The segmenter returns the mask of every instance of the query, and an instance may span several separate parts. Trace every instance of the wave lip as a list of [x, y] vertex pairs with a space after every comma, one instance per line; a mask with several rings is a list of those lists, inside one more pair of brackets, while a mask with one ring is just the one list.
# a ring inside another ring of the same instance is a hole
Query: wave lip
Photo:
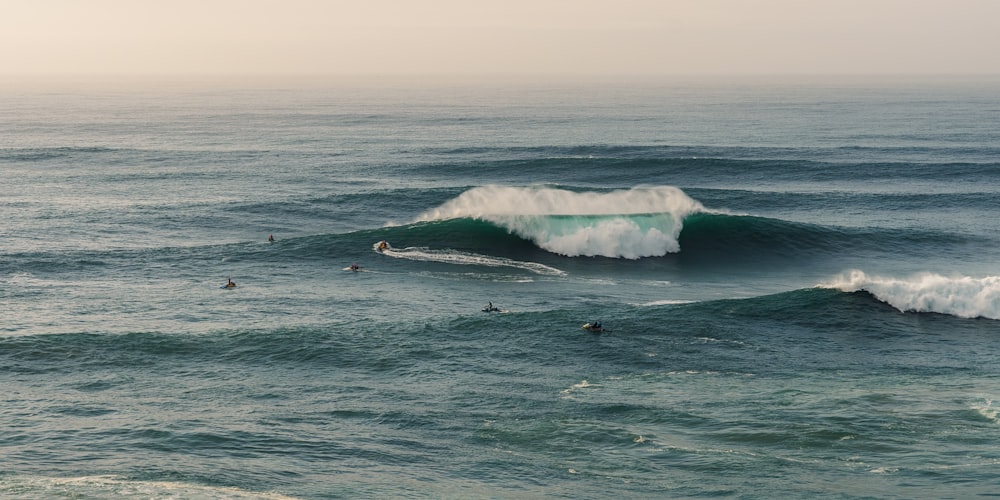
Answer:
[[571, 257], [594, 256], [635, 259], [677, 253], [680, 249], [678, 239], [684, 218], [688, 215], [706, 210], [701, 204], [674, 186], [641, 187], [607, 192], [578, 192], [548, 187], [510, 187], [490, 185], [473, 188], [438, 207], [419, 216], [415, 222], [467, 218], [489, 221], [551, 252]]
[[932, 273], [921, 273], [905, 279], [875, 276], [870, 276], [859, 270], [852, 270], [836, 278], [832, 282], [819, 285], [820, 287], [837, 289], [846, 292], [864, 291], [903, 312], [930, 312], [950, 315], [965, 318], [979, 318], [1000, 319], [1000, 276], [989, 276], [981, 278], [963, 277], [948, 277]]

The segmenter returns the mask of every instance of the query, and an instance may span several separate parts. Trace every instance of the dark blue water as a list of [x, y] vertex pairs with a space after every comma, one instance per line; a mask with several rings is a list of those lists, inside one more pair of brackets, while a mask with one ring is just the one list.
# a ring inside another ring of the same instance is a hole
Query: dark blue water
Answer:
[[[997, 346], [1000, 329], [1000, 162], [1000, 89], [991, 79], [589, 83], [585, 84], [432, 84], [369, 81], [7, 83], [0, 92], [0, 354], [0, 496], [18, 498], [285, 498], [429, 497], [896, 498], [989, 496], [1000, 489]], [[587, 332], [580, 325], [600, 321], [605, 332]], [[490, 302], [502, 311], [480, 312]]]

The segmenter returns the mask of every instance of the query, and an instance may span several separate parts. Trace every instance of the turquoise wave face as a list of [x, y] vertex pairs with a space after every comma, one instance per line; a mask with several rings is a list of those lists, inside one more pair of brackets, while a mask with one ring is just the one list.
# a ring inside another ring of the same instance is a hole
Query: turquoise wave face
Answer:
[[523, 187], [484, 186], [471, 189], [417, 218], [422, 221], [470, 218], [491, 222], [522, 238], [533, 242], [542, 249], [565, 256], [598, 256], [635, 259], [677, 252], [680, 248], [677, 240], [685, 216], [705, 210], [701, 204], [689, 197], [680, 189], [670, 186], [642, 187], [604, 192], [580, 192], [548, 187]]
[[634, 259], [676, 253], [681, 249], [677, 240], [682, 224], [671, 213], [655, 214], [605, 215], [534, 215], [497, 217], [495, 222], [509, 231], [536, 244], [542, 249], [565, 256], [601, 256]]

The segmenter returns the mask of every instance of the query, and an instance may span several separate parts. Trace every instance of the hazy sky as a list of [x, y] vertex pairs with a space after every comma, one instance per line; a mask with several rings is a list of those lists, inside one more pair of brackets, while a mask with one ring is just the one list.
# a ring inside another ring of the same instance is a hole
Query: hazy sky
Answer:
[[635, 75], [887, 73], [949, 74], [953, 73], [1000, 74], [1000, 0], [349, 0], [0, 0], [0, 74], [239, 74], [470, 74]]

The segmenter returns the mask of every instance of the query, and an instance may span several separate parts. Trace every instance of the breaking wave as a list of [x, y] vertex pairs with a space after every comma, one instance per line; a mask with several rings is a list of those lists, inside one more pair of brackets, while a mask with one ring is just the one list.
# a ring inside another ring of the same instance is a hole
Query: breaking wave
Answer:
[[598, 256], [633, 259], [677, 253], [680, 249], [678, 241], [685, 216], [705, 211], [703, 205], [673, 186], [643, 187], [605, 192], [579, 192], [547, 187], [521, 187], [483, 186], [471, 189], [438, 207], [419, 216], [415, 222], [469, 218], [483, 220], [495, 224], [520, 237], [531, 241], [542, 249], [566, 256]]
[[964, 318], [979, 318], [1000, 319], [1000, 276], [989, 276], [981, 278], [963, 277], [948, 277], [931, 273], [923, 273], [904, 279], [890, 277], [870, 276], [859, 270], [852, 270], [836, 278], [831, 282], [818, 286], [849, 292], [864, 291], [899, 310], [906, 312], [930, 312], [951, 315]]

